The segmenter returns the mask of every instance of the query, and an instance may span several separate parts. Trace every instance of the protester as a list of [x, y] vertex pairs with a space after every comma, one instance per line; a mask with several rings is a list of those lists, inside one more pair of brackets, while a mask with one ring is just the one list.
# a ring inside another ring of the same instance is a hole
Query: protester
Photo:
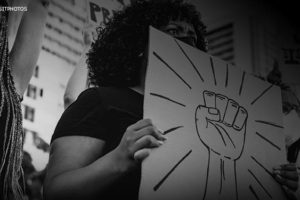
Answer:
[[[194, 6], [181, 0], [152, 0], [146, 1], [138, 0], [122, 11], [116, 13], [112, 20], [108, 22], [105, 28], [99, 28], [99, 34], [88, 55], [88, 64], [91, 84], [98, 86], [84, 91], [72, 105], [67, 108], [58, 123], [51, 141], [50, 159], [44, 184], [44, 196], [46, 200], [75, 199], [117, 199], [121, 198], [128, 199], [138, 199], [138, 194], [141, 175], [141, 163], [149, 154], [149, 149], [161, 146], [165, 140], [164, 136], [149, 119], [143, 119], [143, 102], [144, 84], [147, 59], [147, 48], [150, 25], [167, 33], [201, 50], [206, 51], [205, 32], [205, 27], [200, 18], [200, 14]], [[276, 173], [285, 172], [285, 168], [276, 169]]]
[[[0, 148], [0, 199], [14, 199], [18, 200], [23, 198], [23, 190], [19, 183], [19, 179], [22, 174], [21, 164], [22, 162], [22, 151], [23, 139], [21, 105], [22, 96], [26, 89], [31, 77], [39, 55], [44, 30], [44, 26], [47, 14], [48, 0], [30, 0], [27, 6], [28, 11], [24, 13], [22, 18], [16, 35], [14, 45], [10, 44], [12, 47], [9, 53], [8, 34], [12, 24], [8, 24], [8, 19], [17, 13], [6, 10], [0, 12], [0, 77], [1, 75], [0, 84]], [[15, 6], [16, 1], [7, 1], [0, 0], [0, 7]]]
[[[27, 200], [42, 200], [42, 186], [46, 171], [46, 168], [40, 171], [37, 171], [34, 166], [32, 162], [32, 158], [30, 154], [26, 151], [24, 151], [22, 163], [22, 167], [24, 172], [24, 178], [25, 188], [24, 199]], [[19, 180], [22, 181], [24, 180]]]
[[[296, 163], [300, 147], [299, 146], [300, 141], [299, 138], [299, 131], [295, 133], [295, 128], [294, 128], [296, 121], [300, 121], [300, 101], [291, 89], [290, 86], [282, 81], [282, 75], [279, 69], [278, 62], [274, 62], [273, 68], [267, 76], [266, 78], [258, 76], [261, 79], [270, 82], [270, 83], [278, 86], [281, 88], [282, 106], [284, 129], [285, 141], [287, 153], [287, 158], [288, 164], [282, 165], [274, 168], [275, 176], [276, 180], [280, 182], [289, 199], [299, 199], [299, 192], [297, 191], [299, 182], [299, 175], [298, 175]], [[282, 168], [286, 169], [286, 171], [282, 173], [277, 169]], [[290, 122], [292, 116], [293, 121]]]

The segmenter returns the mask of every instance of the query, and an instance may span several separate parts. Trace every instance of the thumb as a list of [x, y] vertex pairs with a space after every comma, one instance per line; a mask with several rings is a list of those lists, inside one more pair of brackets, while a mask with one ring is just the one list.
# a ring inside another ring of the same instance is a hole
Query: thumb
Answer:
[[146, 149], [143, 149], [139, 150], [134, 153], [134, 160], [137, 161], [141, 162], [142, 161], [147, 157], [148, 157], [150, 153], [150, 149], [144, 148]]
[[204, 119], [212, 121], [220, 121], [220, 114], [218, 109], [209, 107], [199, 106], [197, 109], [197, 116], [196, 116], [198, 120], [204, 120]]
[[297, 198], [294, 192], [290, 190], [287, 186], [283, 185], [282, 188], [284, 191], [289, 200], [297, 200]]

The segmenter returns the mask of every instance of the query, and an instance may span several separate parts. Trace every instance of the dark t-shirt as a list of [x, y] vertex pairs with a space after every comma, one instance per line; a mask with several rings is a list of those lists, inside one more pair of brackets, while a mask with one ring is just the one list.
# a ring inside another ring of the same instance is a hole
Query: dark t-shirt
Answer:
[[[128, 88], [101, 87], [99, 88], [91, 88], [81, 93], [77, 100], [66, 109], [58, 123], [51, 140], [52, 143], [57, 138], [65, 136], [86, 136], [96, 138], [105, 141], [104, 154], [108, 153], [118, 145], [127, 127], [141, 119], [143, 114], [143, 96], [140, 94]], [[117, 199], [121, 197], [132, 200], [133, 199], [138, 199], [138, 193], [140, 182], [141, 170], [140, 165], [137, 169], [127, 174], [114, 184], [104, 193], [99, 196], [99, 199], [105, 197], [105, 199]]]

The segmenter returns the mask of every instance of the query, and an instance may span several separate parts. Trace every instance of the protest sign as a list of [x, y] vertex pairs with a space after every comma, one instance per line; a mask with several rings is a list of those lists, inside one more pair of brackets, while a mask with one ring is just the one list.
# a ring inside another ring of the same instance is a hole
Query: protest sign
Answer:
[[145, 89], [144, 110], [144, 118], [150, 118], [157, 127], [162, 130], [168, 139], [162, 146], [153, 150], [142, 166], [142, 178], [139, 196], [140, 200], [161, 199], [186, 199], [193, 200], [206, 199], [285, 199], [282, 189], [272, 176], [272, 167], [286, 162], [286, 156], [283, 131], [281, 96], [279, 88], [248, 74], [240, 69], [184, 43], [151, 27], [150, 32], [149, 54]]

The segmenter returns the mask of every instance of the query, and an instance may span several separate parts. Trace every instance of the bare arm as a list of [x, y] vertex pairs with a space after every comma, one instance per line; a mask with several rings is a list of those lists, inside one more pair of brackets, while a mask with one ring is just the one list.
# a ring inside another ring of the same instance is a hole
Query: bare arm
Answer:
[[75, 68], [71, 76], [68, 81], [66, 89], [64, 95], [64, 107], [65, 109], [70, 105], [77, 99], [78, 95], [88, 87], [87, 83], [88, 79], [88, 70], [86, 62], [87, 57], [86, 54], [89, 50], [92, 42], [90, 31], [89, 29], [85, 29], [83, 33], [83, 39], [85, 47], [82, 54], [80, 59], [77, 63]]
[[44, 185], [44, 191], [45, 199], [91, 199], [97, 195], [98, 193], [117, 179], [122, 175], [121, 169], [118, 169], [117, 160], [113, 152], [101, 157], [105, 142], [94, 138], [78, 136], [70, 136], [66, 137], [58, 138], [53, 144], [51, 148], [50, 161], [47, 167], [47, 173]]
[[30, 0], [28, 7], [28, 11], [24, 13], [17, 34], [15, 41], [9, 56], [10, 61], [12, 68], [12, 75], [14, 79], [16, 89], [18, 94], [22, 96], [26, 89], [30, 80], [39, 55], [43, 37], [44, 33], [44, 26], [46, 19], [47, 15], [47, 11], [46, 7], [42, 4], [47, 4], [47, 0]]
[[75, 68], [71, 76], [68, 81], [66, 89], [64, 95], [64, 107], [65, 109], [75, 101], [80, 93], [86, 89], [87, 89], [88, 70], [87, 67], [86, 62], [85, 64], [86, 57], [84, 54], [80, 59]]
[[[105, 145], [104, 141], [94, 138], [82, 136], [71, 136], [59, 138], [54, 141], [51, 147], [50, 160], [48, 166], [47, 173], [44, 185], [44, 196], [46, 200], [75, 199], [91, 199], [100, 194], [115, 181], [121, 178], [125, 174], [135, 168], [139, 162], [149, 155], [146, 148], [154, 148], [161, 145], [160, 141], [164, 139], [160, 132], [155, 128], [149, 120], [142, 120], [128, 127], [119, 145], [112, 151], [107, 154], [103, 155], [103, 149]], [[139, 155], [134, 158], [135, 152], [141, 152]]]

